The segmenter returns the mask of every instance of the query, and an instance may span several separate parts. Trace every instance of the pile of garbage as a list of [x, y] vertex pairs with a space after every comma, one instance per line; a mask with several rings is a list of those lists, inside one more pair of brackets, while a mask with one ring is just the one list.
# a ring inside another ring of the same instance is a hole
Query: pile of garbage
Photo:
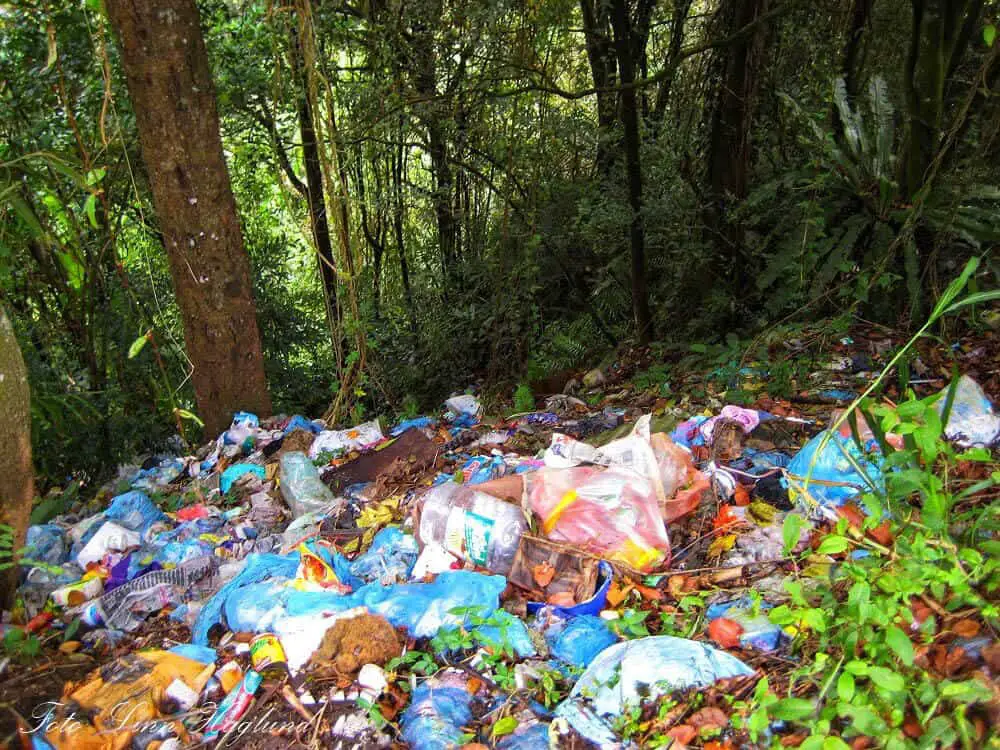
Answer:
[[[782, 601], [781, 568], [789, 558], [782, 520], [793, 509], [819, 524], [850, 511], [860, 496], [884, 486], [882, 459], [869, 429], [859, 444], [846, 424], [830, 432], [816, 419], [732, 405], [681, 420], [614, 405], [595, 410], [571, 395], [551, 396], [539, 411], [487, 420], [475, 395], [449, 398], [442, 415], [406, 420], [385, 431], [376, 420], [342, 430], [299, 416], [266, 419], [238, 412], [230, 428], [192, 456], [158, 456], [122, 472], [98, 497], [104, 509], [92, 514], [65, 514], [29, 528], [26, 556], [32, 563], [19, 590], [22, 611], [7, 613], [4, 631], [64, 631], [64, 650], [95, 654], [102, 665], [81, 681], [67, 683], [32, 741], [41, 748], [175, 747], [264, 735], [334, 743], [443, 748], [489, 739], [499, 748], [547, 748], [581, 738], [602, 747], [629, 745], [619, 721], [628, 708], [671, 692], [755, 683], [754, 655], [780, 652], [793, 633], [771, 623], [765, 612]], [[666, 635], [636, 637], [619, 605], [630, 595], [654, 600], [692, 585], [697, 573], [714, 586], [703, 629], [685, 638]], [[998, 440], [1000, 422], [974, 380], [962, 380], [948, 433], [981, 446]], [[188, 639], [162, 638], [156, 649], [131, 650], [135, 636], [167, 624]], [[820, 430], [797, 451], [775, 447], [774, 434]], [[793, 547], [808, 545], [812, 528], [805, 522]], [[543, 700], [555, 682], [567, 687], [557, 700]], [[763, 597], [743, 593], [749, 580]]]

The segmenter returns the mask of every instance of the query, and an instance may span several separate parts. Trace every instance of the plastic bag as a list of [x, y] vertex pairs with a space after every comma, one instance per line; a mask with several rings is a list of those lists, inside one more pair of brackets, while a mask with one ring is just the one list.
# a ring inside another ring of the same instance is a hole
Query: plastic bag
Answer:
[[320, 432], [316, 437], [309, 450], [309, 457], [315, 459], [323, 453], [335, 453], [361, 449], [384, 440], [384, 436], [377, 420], [373, 420], [345, 430], [329, 430]]
[[[995, 413], [991, 403], [978, 383], [967, 375], [963, 375], [958, 382], [945, 432], [946, 437], [964, 447], [980, 446], [990, 447], [1000, 441], [1000, 416]], [[942, 414], [946, 402], [948, 389], [946, 388], [938, 402], [938, 409]]]
[[113, 522], [104, 522], [77, 555], [77, 563], [84, 568], [90, 563], [100, 561], [108, 551], [121, 551], [140, 545], [141, 539], [139, 532], [128, 529]]
[[468, 677], [461, 673], [449, 671], [432, 677], [418, 685], [413, 692], [411, 702], [401, 718], [402, 736], [412, 750], [450, 750], [463, 744], [464, 727], [472, 720], [471, 702], [474, 696], [467, 689]]
[[546, 640], [554, 657], [575, 667], [584, 667], [591, 663], [598, 654], [618, 641], [618, 637], [612, 631], [605, 620], [590, 614], [573, 618], [561, 626], [551, 626], [546, 632]]
[[66, 540], [66, 530], [57, 524], [47, 524], [30, 526], [27, 531], [26, 540], [26, 551], [22, 557], [51, 565], [60, 565], [68, 559], [69, 552]]
[[316, 468], [308, 457], [300, 452], [294, 451], [283, 454], [280, 459], [280, 487], [281, 493], [289, 507], [297, 518], [311, 512], [318, 512], [330, 510], [337, 499], [322, 481]]
[[234, 483], [247, 474], [252, 473], [262, 480], [266, 477], [265, 467], [247, 463], [236, 463], [226, 468], [222, 473], [220, 480], [220, 492], [225, 495], [230, 489]]
[[351, 574], [366, 583], [377, 581], [385, 585], [406, 581], [409, 577], [419, 554], [419, 548], [414, 537], [403, 533], [399, 528], [391, 527], [383, 529], [376, 534], [368, 550], [349, 564]]
[[581, 467], [569, 469], [543, 469], [530, 475], [529, 503], [531, 510], [539, 517], [541, 528], [549, 539], [574, 545], [587, 552], [643, 570], [652, 570], [669, 560], [670, 544], [652, 483], [645, 477], [623, 466], [606, 469]]
[[[852, 438], [846, 438], [837, 433], [823, 432], [810, 439], [792, 459], [787, 468], [787, 482], [790, 498], [808, 512], [814, 510], [817, 503], [821, 506], [840, 506], [864, 492], [884, 493], [884, 481], [880, 467], [869, 459], [875, 457], [874, 452], [867, 457]], [[827, 434], [829, 438], [821, 453], [816, 454]]]
[[114, 497], [104, 514], [105, 518], [115, 522], [126, 528], [144, 535], [149, 528], [155, 523], [167, 520], [167, 516], [143, 493], [138, 491], [131, 491]]
[[708, 479], [695, 468], [690, 453], [662, 433], [650, 434], [651, 415], [645, 415], [637, 420], [630, 435], [597, 448], [558, 433], [554, 434], [550, 448], [545, 453], [545, 465], [551, 468], [568, 468], [586, 464], [591, 464], [631, 470], [649, 481], [661, 510], [664, 521], [669, 522], [690, 512], [697, 506], [702, 494], [709, 486]]
[[643, 701], [653, 700], [674, 690], [708, 686], [720, 679], [753, 675], [753, 670], [733, 656], [705, 644], [670, 636], [654, 636], [619, 643], [606, 649], [598, 655], [577, 681], [570, 694], [555, 710], [556, 716], [564, 718], [584, 737], [602, 747], [615, 745], [619, 741], [612, 729], [613, 722], [622, 715], [627, 704], [633, 706]]

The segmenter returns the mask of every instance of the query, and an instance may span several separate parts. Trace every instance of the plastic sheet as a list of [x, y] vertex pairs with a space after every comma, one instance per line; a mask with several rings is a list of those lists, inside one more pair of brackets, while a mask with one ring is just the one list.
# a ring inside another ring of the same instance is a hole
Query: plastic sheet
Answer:
[[[500, 595], [506, 586], [506, 580], [499, 576], [488, 576], [468, 571], [448, 571], [439, 575], [433, 582], [385, 586], [375, 583], [364, 586], [351, 594], [343, 595], [328, 591], [299, 591], [287, 585], [287, 581], [258, 583], [247, 580], [261, 575], [261, 580], [278, 568], [272, 561], [260, 561], [274, 556], [258, 556], [250, 572], [241, 580], [242, 573], [221, 590], [204, 608], [192, 634], [195, 643], [207, 643], [207, 631], [218, 618], [218, 611], [224, 610], [227, 624], [233, 631], [266, 632], [284, 617], [323, 614], [336, 614], [357, 607], [364, 607], [374, 614], [381, 615], [395, 627], [404, 627], [412, 637], [433, 637], [442, 627], [468, 625], [468, 615], [454, 615], [451, 611], [460, 608], [477, 610], [486, 617], [498, 609]], [[278, 558], [286, 567], [290, 558]], [[293, 566], [285, 578], [295, 576]]]
[[462, 745], [463, 727], [472, 720], [471, 704], [474, 696], [466, 689], [467, 677], [453, 672], [447, 672], [441, 675], [433, 677], [419, 684], [413, 692], [410, 704], [401, 718], [402, 736], [412, 750], [449, 750]]
[[228, 492], [234, 483], [247, 474], [252, 473], [262, 480], [267, 476], [264, 467], [258, 465], [246, 463], [236, 463], [226, 468], [222, 473], [220, 480], [220, 490], [224, 495]]
[[341, 453], [353, 450], [358, 450], [377, 443], [383, 440], [384, 436], [377, 420], [373, 420], [345, 430], [329, 430], [320, 432], [316, 437], [309, 450], [309, 457], [313, 459], [317, 458], [324, 453]]
[[318, 471], [309, 458], [301, 452], [293, 451], [280, 456], [280, 489], [283, 497], [296, 518], [314, 512], [323, 512], [331, 508], [337, 499], [320, 478]]
[[26, 550], [23, 557], [32, 560], [50, 565], [60, 565], [68, 560], [69, 554], [66, 538], [66, 530], [57, 524], [50, 523], [28, 527], [26, 538]]
[[[946, 437], [965, 447], [979, 446], [990, 447], [1000, 442], [1000, 415], [996, 414], [991, 403], [978, 383], [967, 375], [963, 375], [959, 380], [953, 401], [948, 423], [945, 428]], [[946, 401], [947, 387], [938, 403], [938, 407], [942, 414]]]
[[561, 627], [551, 626], [546, 633], [546, 640], [554, 657], [575, 667], [584, 667], [591, 663], [598, 654], [618, 641], [618, 637], [613, 633], [605, 620], [591, 614], [572, 618]]
[[615, 719], [621, 716], [626, 708], [676, 690], [708, 686], [720, 679], [752, 675], [753, 671], [739, 659], [705, 644], [670, 636], [653, 636], [616, 644], [602, 651], [580, 677], [568, 697], [555, 709], [555, 715], [566, 719], [572, 727], [589, 740], [604, 748], [620, 742], [611, 727]]
[[107, 519], [113, 521], [126, 528], [144, 535], [149, 528], [155, 523], [167, 520], [166, 515], [141, 491], [131, 491], [114, 497], [104, 514]]
[[[866, 455], [852, 438], [846, 438], [838, 433], [823, 432], [810, 439], [792, 459], [787, 468], [787, 483], [791, 499], [808, 512], [816, 510], [816, 503], [823, 507], [838, 507], [866, 492], [884, 492], [884, 481], [880, 467], [872, 460], [881, 455], [873, 452]], [[830, 438], [822, 451], [817, 453], [826, 435]]]
[[139, 545], [141, 540], [140, 534], [115, 523], [109, 521], [104, 523], [90, 539], [76, 557], [77, 563], [84, 568], [90, 563], [100, 561], [108, 551], [122, 551]]

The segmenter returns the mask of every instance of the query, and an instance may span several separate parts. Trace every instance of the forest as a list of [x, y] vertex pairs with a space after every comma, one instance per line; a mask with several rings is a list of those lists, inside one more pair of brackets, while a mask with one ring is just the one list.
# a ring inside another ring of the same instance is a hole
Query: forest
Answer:
[[1000, 718], [1000, 148], [1000, 1], [974, 0], [0, 0], [0, 746], [56, 750], [384, 747], [543, 750], [552, 747], [851, 750], [997, 747]]
[[[934, 299], [970, 256], [986, 257], [974, 284], [996, 285], [1000, 156], [996, 3], [883, 0], [784, 1], [599, 0], [524, 2], [413, 0], [160, 3], [149, 15], [121, 17], [115, 3], [36, 1], [0, 5], [0, 291], [26, 359], [31, 387], [36, 469], [57, 482], [68, 472], [100, 472], [179, 433], [214, 434], [241, 407], [330, 416], [346, 422], [377, 413], [414, 413], [475, 382], [512, 388], [586, 365], [624, 341], [724, 342], [777, 323], [847, 315], [910, 329], [923, 321]], [[188, 109], [183, 90], [138, 86], [145, 67], [181, 54], [175, 44], [192, 45], [182, 63], [198, 99]], [[161, 173], [194, 159], [198, 179]], [[166, 160], [153, 165], [143, 149], [170, 144]], [[167, 39], [177, 14], [189, 39]]]

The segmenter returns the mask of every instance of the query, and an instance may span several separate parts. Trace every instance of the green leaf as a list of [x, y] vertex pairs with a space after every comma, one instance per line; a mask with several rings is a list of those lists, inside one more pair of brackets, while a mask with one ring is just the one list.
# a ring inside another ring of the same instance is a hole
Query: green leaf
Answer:
[[990, 290], [968, 295], [968, 296], [949, 306], [944, 312], [944, 314], [950, 313], [969, 305], [978, 304], [985, 302], [990, 302], [994, 300], [1000, 299], [1000, 290]]
[[510, 734], [518, 727], [519, 723], [515, 717], [511, 716], [506, 716], [495, 722], [491, 731], [491, 737], [495, 738]]
[[846, 537], [835, 535], [829, 535], [821, 542], [816, 552], [818, 555], [835, 554], [843, 552], [849, 547], [849, 542]]
[[834, 736], [829, 736], [824, 739], [822, 746], [822, 750], [850, 750], [851, 746], [846, 743], [845, 741], [838, 737]]
[[815, 705], [812, 701], [796, 698], [786, 698], [778, 701], [769, 708], [770, 715], [778, 720], [794, 721], [802, 719], [811, 715], [815, 710]]
[[84, 205], [85, 212], [91, 225], [94, 229], [98, 229], [98, 225], [96, 217], [96, 203], [97, 201], [96, 194], [92, 193], [87, 198]]
[[800, 515], [792, 513], [786, 516], [782, 526], [783, 548], [783, 554], [787, 556], [794, 549], [800, 538], [801, 531], [805, 524], [804, 520]]
[[839, 699], [846, 702], [850, 701], [854, 695], [855, 691], [855, 681], [853, 676], [847, 672], [842, 672], [838, 678], [837, 687], [837, 694]]
[[74, 252], [66, 252], [57, 250], [56, 254], [66, 273], [67, 278], [67, 282], [72, 289], [78, 291], [82, 288], [84, 276], [84, 269]]
[[134, 359], [142, 350], [150, 339], [152, 331], [150, 330], [138, 337], [131, 345], [128, 352], [128, 359]]
[[995, 40], [997, 30], [995, 24], [987, 24], [983, 30], [983, 38], [987, 47], [992, 47]]
[[909, 637], [898, 627], [894, 625], [890, 625], [886, 631], [886, 642], [906, 666], [912, 666], [914, 657], [914, 652], [913, 645]]
[[884, 667], [876, 666], [871, 666], [868, 675], [871, 681], [876, 685], [890, 692], [902, 692], [905, 688], [905, 680], [901, 675], [894, 671]]

